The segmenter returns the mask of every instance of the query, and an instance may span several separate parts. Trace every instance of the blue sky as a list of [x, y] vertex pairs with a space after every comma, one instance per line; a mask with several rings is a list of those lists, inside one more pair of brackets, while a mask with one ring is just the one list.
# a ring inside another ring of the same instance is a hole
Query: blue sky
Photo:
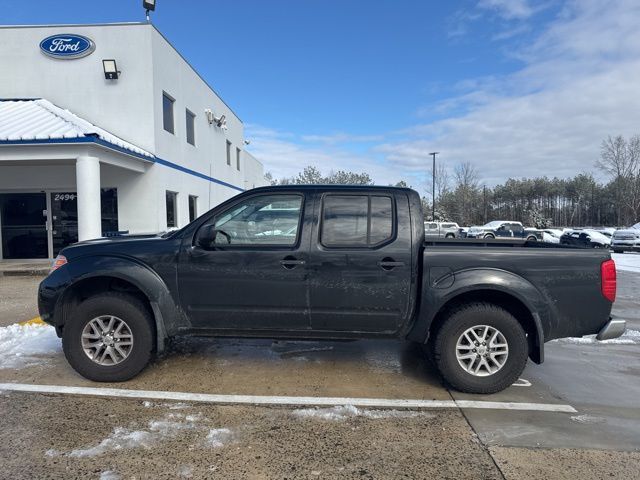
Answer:
[[[441, 151], [440, 159], [452, 170], [461, 161], [472, 161], [485, 184], [494, 184], [512, 176], [551, 175], [566, 176], [592, 169], [605, 135], [636, 133], [640, 103], [637, 84], [640, 54], [640, 2], [633, 0], [469, 0], [465, 1], [351, 0], [276, 0], [192, 1], [160, 0], [152, 21], [244, 120], [251, 150], [275, 176], [291, 175], [309, 163], [324, 170], [345, 169], [370, 172], [379, 184], [404, 179], [420, 189], [427, 188], [428, 151]], [[5, 24], [82, 23], [144, 20], [144, 13], [138, 0], [78, 1], [0, 1]]]

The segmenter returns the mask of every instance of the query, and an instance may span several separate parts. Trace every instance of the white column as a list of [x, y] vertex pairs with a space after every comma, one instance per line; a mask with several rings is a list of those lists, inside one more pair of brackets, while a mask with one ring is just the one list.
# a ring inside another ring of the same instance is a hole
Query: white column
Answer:
[[82, 156], [77, 158], [76, 165], [76, 186], [78, 197], [77, 205], [78, 211], [78, 236], [80, 241], [101, 237], [101, 201], [100, 178], [100, 165], [98, 157]]

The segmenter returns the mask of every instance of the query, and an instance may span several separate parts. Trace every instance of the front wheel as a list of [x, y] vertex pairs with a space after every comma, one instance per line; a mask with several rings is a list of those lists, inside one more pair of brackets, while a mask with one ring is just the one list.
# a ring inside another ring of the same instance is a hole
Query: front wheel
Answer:
[[492, 234], [487, 234], [482, 238], [487, 239], [495, 239], [495, 236]]
[[528, 356], [528, 344], [525, 332], [516, 318], [503, 308], [489, 303], [472, 303], [460, 307], [452, 312], [436, 334], [434, 345], [434, 356], [437, 367], [447, 383], [457, 390], [468, 393], [490, 394], [498, 392], [508, 387], [518, 379], [526, 364]]
[[126, 381], [138, 374], [150, 361], [153, 348], [153, 325], [151, 316], [142, 302], [133, 296], [114, 292], [110, 292], [88, 298], [77, 307], [65, 325], [63, 331], [63, 351], [70, 365], [81, 375], [90, 380], [102, 382], [115, 382]]
[[455, 238], [455, 235], [450, 233], [449, 233], [445, 235], [445, 238], [448, 239]]
[[534, 242], [538, 240], [537, 237], [533, 236], [528, 236], [530, 237], [527, 237], [526, 241], [534, 241]]

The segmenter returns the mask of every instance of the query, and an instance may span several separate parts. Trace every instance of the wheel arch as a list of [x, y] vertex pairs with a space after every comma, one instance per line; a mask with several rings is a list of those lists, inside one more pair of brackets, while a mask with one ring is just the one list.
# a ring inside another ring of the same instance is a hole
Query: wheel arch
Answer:
[[[406, 339], [426, 343], [445, 319], [448, 312], [462, 303], [475, 302], [491, 302], [509, 311], [522, 325], [527, 334], [530, 358], [537, 363], [544, 362], [544, 345], [546, 332], [549, 332], [557, 321], [557, 315], [553, 306], [535, 286], [524, 278], [512, 272], [494, 268], [472, 268], [450, 273], [443, 276], [425, 272], [424, 281], [421, 290], [420, 305], [413, 324], [409, 328]], [[437, 267], [426, 268], [435, 271]]]
[[180, 320], [180, 314], [166, 284], [157, 274], [145, 266], [136, 263], [127, 259], [117, 258], [109, 258], [108, 268], [99, 268], [104, 262], [104, 257], [96, 266], [95, 261], [89, 259], [68, 264], [73, 281], [67, 286], [56, 304], [55, 321], [56, 328], [61, 331], [67, 319], [74, 307], [87, 298], [104, 292], [115, 291], [129, 294], [140, 300], [144, 304], [154, 321], [155, 347], [157, 352], [163, 351], [166, 338], [175, 331]]
[[527, 335], [529, 347], [529, 357], [536, 363], [543, 363], [543, 344], [540, 340], [542, 333], [539, 319], [524, 302], [515, 295], [496, 289], [481, 288], [462, 292], [446, 301], [435, 314], [429, 329], [430, 335], [434, 335], [454, 310], [463, 305], [473, 303], [489, 303], [503, 308], [517, 319]]

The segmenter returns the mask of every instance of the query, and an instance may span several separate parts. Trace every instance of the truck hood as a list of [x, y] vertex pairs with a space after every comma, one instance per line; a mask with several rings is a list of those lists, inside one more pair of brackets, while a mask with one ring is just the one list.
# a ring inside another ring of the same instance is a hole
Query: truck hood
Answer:
[[123, 253], [131, 254], [134, 256], [140, 252], [153, 251], [157, 250], [151, 245], [156, 245], [160, 242], [167, 240], [167, 237], [157, 234], [147, 234], [143, 235], [126, 235], [114, 237], [101, 238], [88, 240], [76, 243], [63, 249], [59, 254], [64, 256], [69, 260], [89, 254], [93, 255], [96, 254], [101, 255]]

